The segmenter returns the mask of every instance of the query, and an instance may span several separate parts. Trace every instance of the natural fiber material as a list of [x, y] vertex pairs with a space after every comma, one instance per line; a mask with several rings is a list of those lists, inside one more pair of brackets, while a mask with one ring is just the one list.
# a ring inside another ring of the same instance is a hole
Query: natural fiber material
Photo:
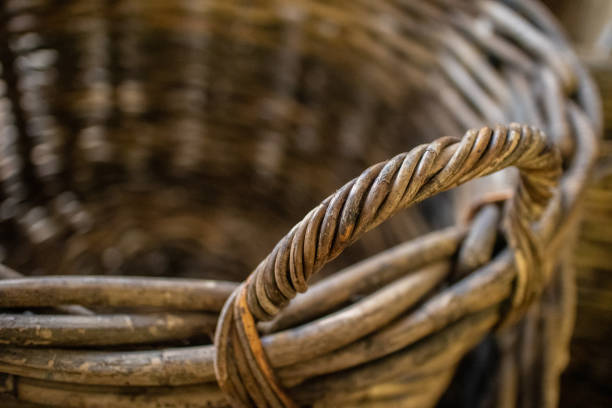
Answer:
[[[516, 282], [512, 297], [512, 307], [521, 311], [536, 298], [550, 277], [544, 254], [550, 237], [539, 237], [532, 227], [546, 205], [560, 173], [560, 160], [558, 152], [548, 148], [540, 131], [515, 127], [510, 130], [500, 128], [468, 132], [460, 142], [449, 138], [441, 139], [372, 167], [337, 191], [298, 223], [251, 275], [245, 284], [236, 290], [221, 314], [215, 338], [217, 357], [215, 368], [220, 387], [237, 406], [255, 401], [257, 406], [295, 406], [275, 378], [257, 333], [254, 317], [266, 320], [278, 314], [281, 307], [299, 291], [305, 292], [309, 278], [360, 236], [400, 210], [433, 194], [464, 182], [476, 176], [485, 175], [510, 165], [517, 165], [522, 172], [520, 186], [507, 210], [506, 227], [510, 244], [514, 251]], [[318, 347], [317, 354], [349, 343], [363, 335], [358, 332], [343, 332], [340, 344], [327, 343]], [[556, 231], [558, 227], [545, 225], [551, 221], [546, 220], [540, 227], [549, 234]], [[557, 217], [561, 212], [560, 201], [555, 200], [557, 207], [550, 210]], [[230, 377], [232, 372], [239, 373], [240, 379]], [[528, 276], [534, 272], [541, 276]]]
[[608, 58], [598, 61], [590, 61], [589, 66], [598, 85], [603, 98], [604, 137], [599, 150], [599, 156], [584, 196], [584, 214], [575, 255], [575, 263], [577, 283], [577, 315], [575, 331], [570, 348], [572, 359], [563, 383], [566, 388], [563, 392], [563, 406], [571, 407], [586, 401], [595, 406], [607, 406], [612, 404], [612, 388], [609, 383], [609, 379], [612, 375], [612, 352], [609, 345], [612, 323], [612, 282], [610, 275], [612, 260], [612, 237], [610, 233], [612, 222], [612, 60]]
[[[601, 124], [598, 99], [589, 78], [544, 8], [529, 0], [343, 1], [198, 1], [12, 0], [1, 4], [2, 120], [2, 173], [0, 240], [6, 267], [0, 270], [0, 368], [5, 396], [14, 403], [62, 407], [389, 406], [425, 407], [451, 400], [453, 406], [552, 407], [557, 404], [559, 376], [566, 363], [573, 312], [572, 248], [584, 187], [594, 161]], [[463, 381], [478, 381], [488, 379], [469, 395], [456, 397]], [[484, 346], [496, 356], [473, 365]]]

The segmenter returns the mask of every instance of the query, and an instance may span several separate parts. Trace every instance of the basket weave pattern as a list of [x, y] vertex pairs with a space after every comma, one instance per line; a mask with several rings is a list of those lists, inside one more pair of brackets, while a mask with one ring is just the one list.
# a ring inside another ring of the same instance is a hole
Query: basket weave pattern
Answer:
[[531, 0], [339, 1], [200, 1], [12, 0], [0, 4], [1, 115], [0, 246], [3, 266], [0, 270], [0, 368], [1, 390], [15, 406], [34, 404], [62, 407], [148, 407], [435, 406], [443, 395], [450, 399], [463, 378], [478, 378], [478, 370], [464, 371], [465, 356], [489, 339], [499, 353], [482, 390], [454, 406], [553, 407], [557, 405], [559, 375], [565, 366], [574, 306], [571, 250], [580, 217], [581, 197], [595, 157], [601, 125], [599, 101], [589, 78], [545, 9]]

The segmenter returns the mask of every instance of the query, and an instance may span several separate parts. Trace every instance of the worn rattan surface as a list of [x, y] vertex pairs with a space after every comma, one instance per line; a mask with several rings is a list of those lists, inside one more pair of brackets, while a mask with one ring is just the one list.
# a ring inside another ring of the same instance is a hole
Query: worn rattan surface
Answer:
[[[448, 403], [453, 406], [550, 407], [557, 405], [559, 376], [566, 364], [574, 311], [572, 247], [586, 179], [593, 163], [600, 126], [599, 100], [589, 79], [546, 10], [533, 1], [259, 1], [253, 2], [199, 1], [11, 0], [0, 4], [2, 175], [0, 237], [4, 267], [0, 272], [0, 368], [3, 396], [16, 405], [39, 404], [58, 407], [387, 406], [425, 407]], [[465, 182], [509, 168], [476, 184]], [[488, 347], [494, 356], [477, 364]]]

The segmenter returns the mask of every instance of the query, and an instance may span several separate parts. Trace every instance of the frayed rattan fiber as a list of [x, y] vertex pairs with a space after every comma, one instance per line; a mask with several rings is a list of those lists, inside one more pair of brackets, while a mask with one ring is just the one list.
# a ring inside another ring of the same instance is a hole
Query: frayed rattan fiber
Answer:
[[589, 77], [545, 8], [532, 0], [338, 1], [203, 1], [9, 0], [0, 4], [1, 140], [0, 277], [0, 393], [9, 406], [89, 407], [429, 407], [556, 407], [559, 377], [567, 362], [574, 312], [573, 250], [584, 190], [595, 157], [601, 125], [599, 100]]

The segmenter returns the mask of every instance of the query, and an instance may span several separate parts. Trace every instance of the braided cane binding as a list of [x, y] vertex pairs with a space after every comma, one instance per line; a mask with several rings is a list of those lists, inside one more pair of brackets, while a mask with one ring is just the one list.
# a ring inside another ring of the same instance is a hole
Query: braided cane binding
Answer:
[[550, 145], [541, 131], [527, 126], [513, 124], [508, 127], [485, 128], [468, 131], [462, 139], [445, 137], [398, 155], [388, 161], [372, 166], [326, 199], [291, 230], [228, 300], [221, 313], [215, 336], [217, 350], [215, 368], [218, 384], [235, 407], [249, 406], [251, 400], [258, 406], [296, 406], [280, 386], [266, 357], [256, 329], [256, 321], [272, 319], [297, 293], [306, 291], [308, 279], [365, 233], [400, 211], [437, 193], [510, 166], [516, 166], [520, 172], [520, 183], [506, 210], [505, 227], [509, 245], [512, 249], [517, 273], [509, 318], [513, 319], [539, 295], [548, 277], [543, 259], [544, 242], [533, 227], [551, 197], [561, 172], [559, 151]]

